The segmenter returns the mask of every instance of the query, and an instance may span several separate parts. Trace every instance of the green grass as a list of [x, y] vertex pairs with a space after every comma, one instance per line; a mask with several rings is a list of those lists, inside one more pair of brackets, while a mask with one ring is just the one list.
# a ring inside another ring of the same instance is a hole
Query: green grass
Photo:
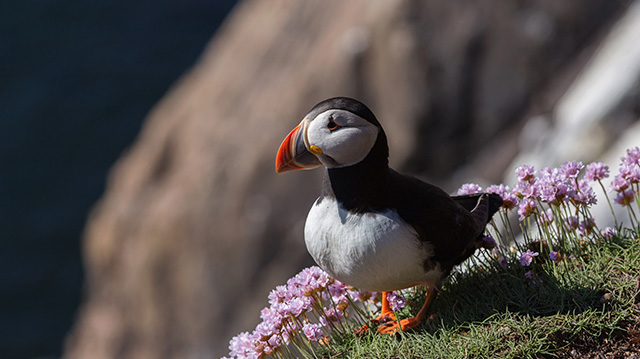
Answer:
[[[617, 340], [626, 340], [639, 329], [640, 315], [640, 242], [637, 235], [627, 231], [627, 238], [618, 238], [598, 243], [586, 243], [575, 249], [573, 258], [567, 258], [554, 263], [541, 254], [530, 267], [523, 268], [516, 261], [503, 268], [496, 264], [452, 278], [445, 283], [431, 310], [439, 316], [412, 332], [380, 336], [373, 328], [359, 337], [350, 332], [332, 336], [330, 344], [317, 347], [316, 356], [335, 358], [537, 358], [570, 357], [570, 349], [583, 353], [591, 347], [596, 350], [604, 344]], [[409, 304], [398, 316], [405, 317], [417, 312], [423, 300], [423, 293], [415, 292], [408, 296]], [[526, 281], [524, 275], [529, 269], [535, 272], [534, 281]]]

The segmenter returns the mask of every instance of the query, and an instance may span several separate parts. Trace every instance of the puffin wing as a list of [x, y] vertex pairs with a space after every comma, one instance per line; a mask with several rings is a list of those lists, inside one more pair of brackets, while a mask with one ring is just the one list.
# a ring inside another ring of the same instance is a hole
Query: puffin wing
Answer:
[[499, 195], [483, 193], [452, 197], [439, 188], [413, 177], [401, 175], [392, 170], [393, 187], [400, 192], [395, 193], [398, 211], [401, 217], [415, 229], [419, 236], [420, 241], [432, 249], [433, 256], [425, 260], [425, 267], [429, 267], [439, 263], [446, 272], [469, 257], [476, 250], [476, 241], [482, 237], [486, 224], [490, 221], [491, 217], [502, 205], [502, 201]]
[[[438, 263], [449, 263], [464, 254], [466, 250], [478, 235], [480, 228], [478, 221], [471, 212], [441, 189], [411, 176], [406, 176], [392, 171], [393, 180], [389, 187], [399, 215], [406, 222], [413, 227], [418, 234], [418, 239], [434, 254], [426, 260], [432, 264], [425, 263], [425, 268]], [[463, 200], [465, 205], [473, 209], [478, 203], [478, 199]]]

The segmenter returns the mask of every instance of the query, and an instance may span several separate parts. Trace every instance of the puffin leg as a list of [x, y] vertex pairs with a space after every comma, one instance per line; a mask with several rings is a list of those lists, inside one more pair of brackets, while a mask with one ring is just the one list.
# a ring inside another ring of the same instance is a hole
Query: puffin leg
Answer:
[[415, 317], [399, 320], [401, 321], [394, 320], [390, 322], [384, 323], [378, 328], [378, 332], [384, 334], [392, 334], [399, 330], [407, 331], [418, 326], [423, 322], [426, 317], [433, 302], [437, 294], [435, 287], [429, 286], [427, 288], [427, 292], [425, 301], [423, 305]]
[[[382, 304], [381, 313], [376, 317], [371, 319], [371, 321], [377, 324], [380, 324], [392, 322], [398, 321], [395, 315], [390, 306], [387, 296], [390, 292], [382, 292]], [[369, 326], [366, 324], [361, 328], [357, 329], [355, 332], [356, 336], [360, 336], [369, 330]]]
[[373, 319], [372, 321], [380, 324], [392, 321], [396, 321], [396, 317], [389, 304], [388, 297], [389, 292], [382, 292], [382, 306], [380, 315]]

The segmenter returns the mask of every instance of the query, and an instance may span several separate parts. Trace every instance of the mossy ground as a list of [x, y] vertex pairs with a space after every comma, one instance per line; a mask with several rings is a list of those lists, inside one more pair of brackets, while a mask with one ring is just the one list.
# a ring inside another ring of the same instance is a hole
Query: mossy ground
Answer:
[[[432, 308], [438, 317], [411, 332], [392, 335], [379, 335], [374, 328], [359, 336], [350, 331], [331, 336], [330, 344], [318, 347], [316, 356], [326, 358], [574, 358], [640, 358], [640, 263], [640, 242], [636, 232], [627, 231], [623, 236], [597, 243], [583, 243], [560, 261], [554, 262], [541, 255], [530, 267], [523, 267], [516, 261], [503, 268], [496, 263], [450, 279], [443, 287]], [[408, 297], [409, 305], [398, 315], [402, 317], [415, 313], [422, 303], [422, 293], [414, 292]], [[528, 279], [524, 276], [529, 270], [533, 276]]]

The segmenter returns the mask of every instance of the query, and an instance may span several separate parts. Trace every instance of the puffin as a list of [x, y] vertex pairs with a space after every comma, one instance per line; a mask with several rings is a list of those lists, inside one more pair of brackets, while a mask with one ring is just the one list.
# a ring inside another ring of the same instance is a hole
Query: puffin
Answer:
[[[483, 247], [485, 227], [502, 205], [502, 198], [496, 193], [480, 193], [469, 195], [451, 196], [438, 187], [411, 176], [400, 174], [389, 167], [387, 138], [381, 125], [371, 110], [361, 102], [353, 98], [335, 97], [323, 101], [314, 106], [298, 125], [287, 135], [277, 151], [275, 167], [277, 173], [325, 166], [321, 193], [310, 209], [304, 227], [304, 240], [308, 251], [318, 265], [332, 277], [348, 285], [365, 290], [382, 293], [381, 314], [372, 320], [379, 324], [377, 331], [386, 335], [415, 328], [423, 323], [443, 281], [455, 267], [471, 256], [477, 249]], [[387, 296], [389, 292], [408, 288], [423, 285], [426, 289], [426, 299], [415, 317], [398, 321], [391, 308]]]

